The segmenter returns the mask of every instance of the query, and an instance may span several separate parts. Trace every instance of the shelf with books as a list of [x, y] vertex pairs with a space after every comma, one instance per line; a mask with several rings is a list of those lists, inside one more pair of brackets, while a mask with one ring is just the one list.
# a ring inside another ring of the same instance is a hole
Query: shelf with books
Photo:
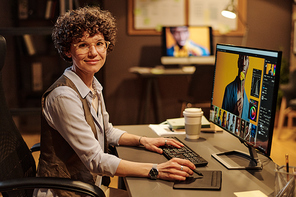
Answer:
[[67, 10], [71, 10], [80, 6], [79, 1], [77, 0], [18, 0], [18, 18], [19, 20], [38, 19], [56, 19], [59, 15], [64, 14]]
[[[14, 60], [8, 66], [13, 67], [16, 83], [17, 92], [12, 97], [16, 99], [16, 104], [11, 107], [15, 109], [15, 115], [21, 115], [23, 111], [28, 111], [28, 109], [35, 109], [41, 107], [41, 97], [44, 91], [63, 73], [64, 69], [70, 65], [61, 58], [54, 47], [51, 36], [53, 26], [58, 16], [64, 13], [69, 9], [74, 9], [80, 6], [91, 5], [102, 5], [102, 0], [12, 0], [3, 0], [12, 7], [8, 8], [0, 7], [0, 11], [7, 13], [1, 20], [7, 20], [9, 25], [10, 26], [0, 26], [0, 34], [9, 39], [8, 40], [7, 45], [13, 45], [7, 47], [14, 49], [8, 53], [13, 57], [9, 58]], [[103, 72], [101, 72], [98, 77], [101, 82], [103, 78]], [[25, 119], [31, 119], [28, 117], [22, 117]], [[7, 8], [10, 10], [8, 14]]]
[[53, 26], [48, 26], [38, 27], [34, 26], [36, 27], [0, 27], [0, 34], [4, 36], [7, 35], [11, 35], [15, 36], [27, 34], [36, 35], [50, 35], [52, 31]]
[[62, 60], [54, 47], [51, 37], [52, 27], [12, 27], [10, 28], [0, 28], [0, 34], [6, 37], [12, 37], [14, 41], [13, 43], [9, 42], [8, 44], [15, 44], [15, 52], [14, 50], [15, 62], [17, 93], [16, 98], [18, 98], [18, 110], [17, 111], [21, 113], [23, 108], [25, 110], [28, 108], [41, 108], [40, 101], [42, 94], [63, 72], [63, 71], [69, 64]]
[[71, 65], [63, 61], [62, 61], [58, 54], [54, 55], [39, 55], [28, 57], [30, 56], [22, 56], [19, 58], [22, 63], [18, 68], [18, 69], [21, 74], [19, 83], [19, 87], [20, 87], [19, 91], [21, 98], [23, 98], [20, 102], [21, 107], [33, 107], [29, 105], [35, 102], [34, 106], [40, 107], [40, 100], [43, 93], [63, 72], [65, 68]]
[[37, 19], [56, 19], [59, 15], [63, 15], [68, 10], [76, 9], [76, 8], [87, 5], [91, 5], [102, 6], [102, 0], [18, 0], [17, 11], [18, 9], [18, 19], [20, 20]]

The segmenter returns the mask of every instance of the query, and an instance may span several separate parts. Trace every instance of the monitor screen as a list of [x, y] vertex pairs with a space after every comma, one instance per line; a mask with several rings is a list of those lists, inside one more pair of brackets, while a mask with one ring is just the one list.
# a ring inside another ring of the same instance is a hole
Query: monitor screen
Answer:
[[212, 107], [213, 113], [209, 120], [221, 127], [238, 138], [250, 148], [255, 148], [263, 153], [264, 155], [269, 156], [270, 154], [274, 123], [276, 107], [276, 102], [278, 90], [279, 78], [282, 52], [275, 51], [235, 46], [229, 45], [217, 44], [216, 49], [216, 55], [215, 70], [212, 97]]
[[[176, 64], [188, 63], [194, 63], [196, 57], [208, 57], [213, 55], [212, 38], [212, 28], [208, 26], [173, 26], [169, 27], [162, 27], [162, 59], [171, 60], [173, 64], [175, 60]], [[212, 61], [214, 58], [211, 58]]]

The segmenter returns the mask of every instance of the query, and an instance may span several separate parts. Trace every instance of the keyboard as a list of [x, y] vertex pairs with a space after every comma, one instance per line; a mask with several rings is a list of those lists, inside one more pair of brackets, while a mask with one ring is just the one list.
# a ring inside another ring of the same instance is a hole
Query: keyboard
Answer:
[[167, 159], [178, 158], [186, 159], [192, 162], [196, 167], [200, 167], [205, 166], [209, 163], [208, 162], [198, 154], [183, 143], [176, 137], [169, 137], [181, 142], [184, 146], [180, 148], [179, 148], [172, 146], [165, 146], [159, 147], [163, 150], [163, 154]]

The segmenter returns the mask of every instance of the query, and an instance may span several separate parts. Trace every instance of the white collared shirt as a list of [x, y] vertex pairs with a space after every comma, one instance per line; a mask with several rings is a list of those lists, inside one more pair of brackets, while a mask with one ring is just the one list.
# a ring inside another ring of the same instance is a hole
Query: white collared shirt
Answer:
[[[94, 89], [99, 97], [98, 111], [96, 114], [95, 110], [91, 104], [94, 96], [92, 92], [76, 74], [68, 68], [64, 71], [64, 75], [68, 77], [76, 86], [82, 98], [86, 98], [88, 104], [95, 123], [98, 140], [94, 136], [92, 129], [86, 121], [84, 114], [83, 106], [78, 94], [71, 88], [67, 86], [61, 86], [54, 89], [46, 98], [44, 110], [43, 112], [49, 125], [58, 131], [73, 149], [85, 165], [91, 172], [112, 176], [114, 175], [121, 159], [117, 158], [116, 156], [104, 153], [104, 138], [103, 129], [105, 125], [107, 139], [109, 144], [117, 145], [120, 137], [125, 131], [114, 128], [110, 122], [109, 124], [109, 115], [106, 111], [102, 93], [102, 86], [94, 76], [93, 85]], [[98, 185], [99, 185], [101, 181], [97, 181]], [[103, 113], [104, 118], [101, 117]]]

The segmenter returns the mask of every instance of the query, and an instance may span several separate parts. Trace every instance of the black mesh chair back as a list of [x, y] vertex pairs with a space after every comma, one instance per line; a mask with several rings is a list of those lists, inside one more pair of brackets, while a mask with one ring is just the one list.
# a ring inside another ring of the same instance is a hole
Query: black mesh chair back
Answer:
[[[0, 106], [0, 168], [0, 181], [12, 179], [16, 178], [29, 177], [34, 177], [36, 173], [36, 167], [34, 159], [29, 149], [24, 141], [13, 120], [8, 107], [4, 93], [2, 81], [2, 69], [4, 65], [6, 52], [6, 41], [4, 37], [0, 35]], [[27, 196], [23, 192], [19, 192], [19, 194], [14, 194], [14, 196]]]

